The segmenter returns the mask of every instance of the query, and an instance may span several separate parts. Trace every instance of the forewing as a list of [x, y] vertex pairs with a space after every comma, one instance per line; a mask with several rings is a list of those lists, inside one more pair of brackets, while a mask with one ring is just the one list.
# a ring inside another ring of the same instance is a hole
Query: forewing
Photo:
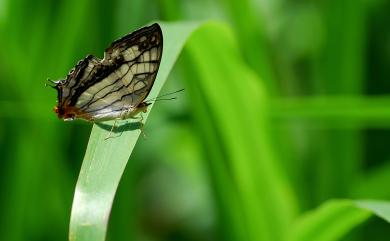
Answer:
[[162, 33], [158, 23], [136, 31], [112, 43], [110, 47], [106, 49], [104, 58], [101, 63], [106, 69], [105, 74], [99, 74], [103, 77], [98, 81], [92, 81], [94, 84], [85, 89], [80, 95], [76, 104], [78, 108], [92, 116], [101, 115], [111, 112], [126, 110], [130, 108], [134, 108], [144, 101], [152, 87], [159, 67], [162, 54], [163, 42]]

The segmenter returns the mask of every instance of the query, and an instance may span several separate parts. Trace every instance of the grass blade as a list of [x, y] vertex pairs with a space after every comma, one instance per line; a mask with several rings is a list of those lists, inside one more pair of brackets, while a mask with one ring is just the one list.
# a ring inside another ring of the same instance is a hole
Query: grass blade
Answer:
[[[71, 216], [69, 236], [70, 240], [82, 240], [91, 241], [104, 240], [105, 238], [109, 216], [113, 200], [124, 169], [140, 134], [140, 130], [136, 130], [137, 124], [133, 122], [119, 126], [117, 131], [123, 131], [120, 136], [104, 140], [109, 134], [112, 122], [107, 124], [94, 125], [88, 145], [76, 187]], [[152, 97], [157, 96], [168, 76], [183, 46], [191, 32], [195, 30], [198, 24], [192, 23], [180, 23], [176, 24], [161, 24], [164, 36], [164, 52], [158, 76], [150, 95]], [[146, 121], [148, 114], [144, 114], [144, 122]], [[149, 114], [152, 107], [150, 105]]]
[[293, 241], [307, 241], [311, 240], [324, 241], [331, 241], [338, 240], [354, 228], [365, 221], [374, 214], [390, 223], [390, 202], [382, 201], [368, 201], [338, 200], [332, 200], [326, 202], [315, 210], [309, 212], [298, 219], [293, 228], [288, 240]]
[[238, 46], [231, 28], [219, 23], [209, 23], [197, 31], [188, 43], [189, 60], [192, 62], [190, 70], [194, 73], [188, 74], [190, 87], [189, 92], [193, 94], [194, 101], [192, 106], [197, 123], [196, 127], [200, 129], [199, 133], [204, 136], [206, 153], [204, 158], [208, 160], [218, 203], [220, 218], [224, 237], [228, 240], [282, 240], [296, 210], [295, 197], [279, 165], [279, 161], [275, 154], [268, 135], [269, 125], [267, 117], [268, 96], [262, 81], [245, 63], [240, 55]]
[[390, 223], [390, 202], [385, 201], [369, 200], [360, 200], [362, 201], [357, 201], [356, 204], [359, 207], [369, 210], [374, 214], [379, 217]]

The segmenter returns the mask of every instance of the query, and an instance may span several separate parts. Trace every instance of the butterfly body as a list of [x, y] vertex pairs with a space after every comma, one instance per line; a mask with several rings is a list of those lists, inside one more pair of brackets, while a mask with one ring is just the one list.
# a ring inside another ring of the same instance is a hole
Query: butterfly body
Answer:
[[80, 119], [95, 122], [118, 119], [125, 119], [133, 117], [141, 112], [145, 112], [149, 104], [144, 101], [152, 88], [159, 67], [162, 54], [163, 41], [161, 29], [157, 23], [140, 29], [120, 39], [115, 41], [106, 49], [102, 60], [90, 55], [79, 62], [69, 73], [66, 79], [54, 82], [54, 87], [57, 91], [58, 95], [58, 103], [54, 110], [60, 119], [69, 120]]
[[95, 116], [85, 114], [84, 112], [77, 108], [73, 107], [66, 107], [66, 109], [60, 109], [57, 107], [54, 108], [54, 110], [57, 114], [59, 118], [65, 121], [71, 121], [77, 119], [82, 119], [91, 122], [98, 122], [111, 120], [120, 119], [124, 120], [125, 119], [132, 118], [138, 115], [139, 113], [147, 111], [147, 107], [151, 104], [146, 102], [141, 102], [138, 106], [125, 108], [121, 111], [113, 111], [101, 114], [93, 115]]

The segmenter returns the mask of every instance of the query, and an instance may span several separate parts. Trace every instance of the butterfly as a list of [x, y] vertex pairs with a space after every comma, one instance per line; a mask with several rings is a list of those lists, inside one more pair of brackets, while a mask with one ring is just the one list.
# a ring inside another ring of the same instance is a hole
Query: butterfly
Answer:
[[57, 106], [53, 109], [59, 118], [68, 121], [76, 119], [80, 119], [92, 122], [132, 118], [141, 112], [146, 112], [147, 108], [150, 103], [144, 101], [148, 95], [154, 83], [159, 68], [162, 55], [163, 45], [163, 37], [161, 27], [156, 23], [154, 24], [137, 30], [115, 41], [105, 50], [103, 59], [99, 59], [92, 55], [89, 55], [78, 63], [68, 74], [65, 80], [54, 81], [50, 81], [52, 87], [57, 90]]

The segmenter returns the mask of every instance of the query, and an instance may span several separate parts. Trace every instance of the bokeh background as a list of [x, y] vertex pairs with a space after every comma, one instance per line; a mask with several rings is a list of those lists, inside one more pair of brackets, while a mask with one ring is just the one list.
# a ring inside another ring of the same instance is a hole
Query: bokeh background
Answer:
[[[241, 240], [235, 236], [235, 230], [243, 229], [257, 220], [235, 214], [241, 210], [240, 205], [261, 203], [270, 210], [279, 208], [267, 202], [270, 194], [263, 187], [275, 185], [264, 181], [274, 180], [288, 187], [289, 199], [280, 201], [289, 207], [288, 219], [317, 207], [327, 200], [334, 198], [367, 199], [390, 199], [390, 96], [390, 2], [386, 0], [324, 0], [320, 1], [264, 0], [151, 0], [115, 0], [111, 1], [73, 0], [60, 1], [0, 0], [0, 239], [8, 241], [34, 241], [67, 240], [68, 225], [74, 188], [92, 125], [79, 121], [65, 123], [57, 119], [52, 110], [56, 100], [56, 92], [44, 86], [46, 78], [57, 79], [63, 78], [78, 60], [90, 53], [102, 58], [103, 51], [113, 40], [155, 20], [169, 21], [216, 20], [227, 24], [233, 31], [243, 63], [260, 78], [267, 96], [267, 125], [263, 133], [256, 133], [265, 144], [258, 154], [273, 153], [274, 157], [269, 160], [278, 170], [263, 179], [259, 176], [252, 185], [259, 188], [255, 200], [245, 200], [251, 196], [240, 195], [240, 188], [234, 186], [236, 179], [245, 178], [250, 166], [237, 174], [223, 143], [241, 144], [240, 139], [226, 140], [222, 127], [216, 126], [208, 133], [202, 125], [208, 118], [198, 108], [206, 105], [191, 89], [196, 85], [197, 62], [185, 49], [162, 92], [168, 92], [186, 88], [175, 101], [157, 102], [145, 128], [147, 138], [139, 140], [120, 185], [113, 207], [108, 236], [108, 240], [138, 240], [145, 241], [180, 240], [194, 241]], [[390, 226], [378, 218], [372, 218], [348, 234], [343, 240], [390, 240]], [[270, 227], [277, 212], [270, 211], [265, 219]], [[215, 64], [219, 60], [208, 54], [202, 61]], [[245, 114], [246, 108], [235, 110], [231, 118]], [[239, 160], [243, 166], [251, 164], [244, 156]], [[255, 113], [264, 111], [264, 107], [250, 110]], [[215, 132], [218, 140], [206, 139]], [[241, 123], [243, 132], [248, 132], [246, 123]], [[236, 71], [233, 64], [229, 71]]]

